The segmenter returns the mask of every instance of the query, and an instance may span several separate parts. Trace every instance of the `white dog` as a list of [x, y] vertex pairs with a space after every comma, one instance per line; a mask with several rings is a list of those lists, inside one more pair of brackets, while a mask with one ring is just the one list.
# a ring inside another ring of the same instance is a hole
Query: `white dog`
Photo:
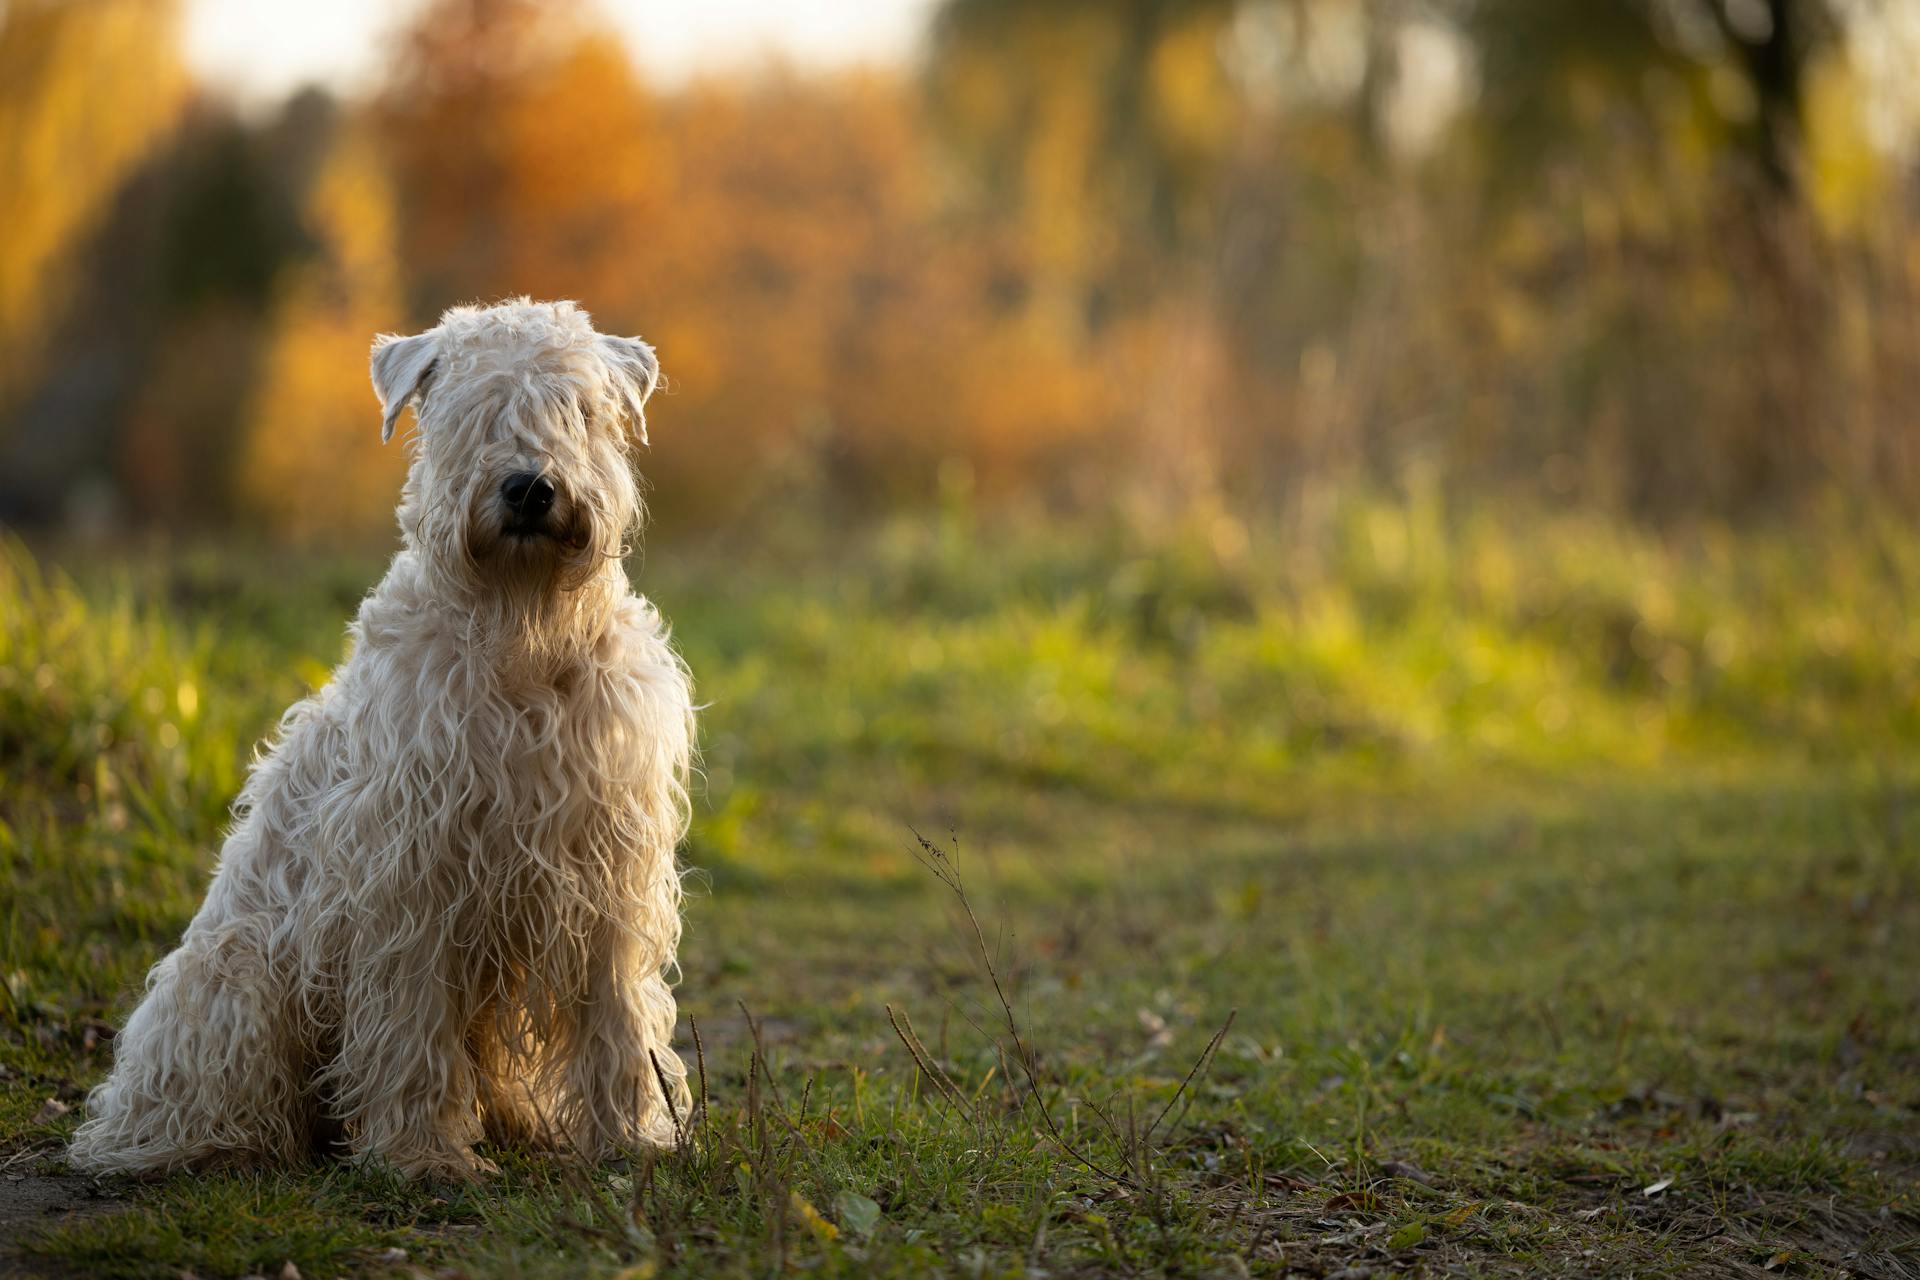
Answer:
[[491, 1167], [471, 1147], [477, 1139], [564, 1145], [589, 1158], [672, 1140], [689, 1103], [682, 1060], [668, 1047], [677, 1012], [666, 978], [681, 934], [676, 847], [685, 830], [693, 727], [689, 680], [655, 608], [631, 592], [621, 559], [641, 513], [628, 452], [659, 371], [652, 349], [637, 339], [601, 336], [574, 304], [521, 301], [449, 310], [431, 332], [375, 341], [371, 377], [384, 409], [383, 440], [410, 403], [418, 412], [417, 446], [398, 512], [404, 546], [352, 625], [352, 651], [325, 688], [287, 712], [277, 741], [254, 765], [207, 897], [178, 948], [155, 966], [70, 1148], [73, 1164], [91, 1171], [147, 1172], [218, 1163], [291, 1162], [332, 1143], [410, 1175], [473, 1176]]

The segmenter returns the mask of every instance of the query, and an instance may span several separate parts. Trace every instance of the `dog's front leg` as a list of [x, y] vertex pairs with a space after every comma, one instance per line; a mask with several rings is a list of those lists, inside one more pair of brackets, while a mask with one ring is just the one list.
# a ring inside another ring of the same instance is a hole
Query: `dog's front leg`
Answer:
[[366, 953], [345, 984], [339, 1057], [327, 1076], [334, 1104], [346, 1126], [355, 1159], [386, 1164], [411, 1177], [473, 1178], [496, 1168], [471, 1149], [479, 1134], [473, 1067], [466, 1054], [464, 998], [445, 970], [453, 949], [447, 939], [416, 936]]
[[575, 1141], [580, 1151], [597, 1160], [646, 1145], [673, 1146], [691, 1117], [685, 1065], [669, 1045], [677, 1014], [674, 998], [650, 950], [610, 923], [594, 954], [599, 957], [577, 1016], [577, 1051], [568, 1069], [567, 1082], [577, 1126]]

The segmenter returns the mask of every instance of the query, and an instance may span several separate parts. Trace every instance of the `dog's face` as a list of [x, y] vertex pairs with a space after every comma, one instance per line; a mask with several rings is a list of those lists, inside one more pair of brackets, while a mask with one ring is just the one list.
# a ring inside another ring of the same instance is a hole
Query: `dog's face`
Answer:
[[384, 409], [383, 439], [389, 438], [405, 406], [414, 404], [419, 420], [415, 451], [399, 517], [409, 543], [447, 570], [491, 584], [571, 589], [591, 579], [597, 569], [621, 555], [641, 510], [629, 457], [632, 439], [645, 440], [643, 405], [660, 378], [653, 350], [639, 339], [598, 335], [585, 312], [570, 303], [535, 303], [523, 299], [486, 307], [459, 307], [445, 312], [437, 328], [410, 338], [380, 337], [373, 346], [372, 377]]

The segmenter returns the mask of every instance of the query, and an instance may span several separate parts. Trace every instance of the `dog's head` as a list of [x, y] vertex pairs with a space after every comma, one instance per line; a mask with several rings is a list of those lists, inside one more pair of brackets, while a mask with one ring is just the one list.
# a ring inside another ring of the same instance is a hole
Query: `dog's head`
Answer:
[[652, 347], [638, 339], [598, 334], [587, 313], [570, 302], [542, 303], [521, 298], [489, 306], [456, 306], [433, 329], [413, 337], [379, 336], [372, 349], [372, 381], [383, 407], [382, 440], [390, 438], [405, 407], [414, 406], [418, 422], [414, 454], [399, 520], [408, 543], [448, 571], [499, 584], [574, 589], [621, 555], [642, 510], [629, 458], [632, 440], [646, 441], [643, 406], [660, 379]]

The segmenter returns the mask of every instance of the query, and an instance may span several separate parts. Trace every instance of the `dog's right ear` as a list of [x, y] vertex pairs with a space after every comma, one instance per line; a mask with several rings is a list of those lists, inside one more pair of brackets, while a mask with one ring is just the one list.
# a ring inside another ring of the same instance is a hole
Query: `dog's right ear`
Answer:
[[423, 395], [433, 373], [438, 353], [438, 330], [408, 337], [388, 334], [378, 335], [374, 341], [371, 357], [371, 380], [383, 409], [382, 444], [390, 440], [402, 411]]

